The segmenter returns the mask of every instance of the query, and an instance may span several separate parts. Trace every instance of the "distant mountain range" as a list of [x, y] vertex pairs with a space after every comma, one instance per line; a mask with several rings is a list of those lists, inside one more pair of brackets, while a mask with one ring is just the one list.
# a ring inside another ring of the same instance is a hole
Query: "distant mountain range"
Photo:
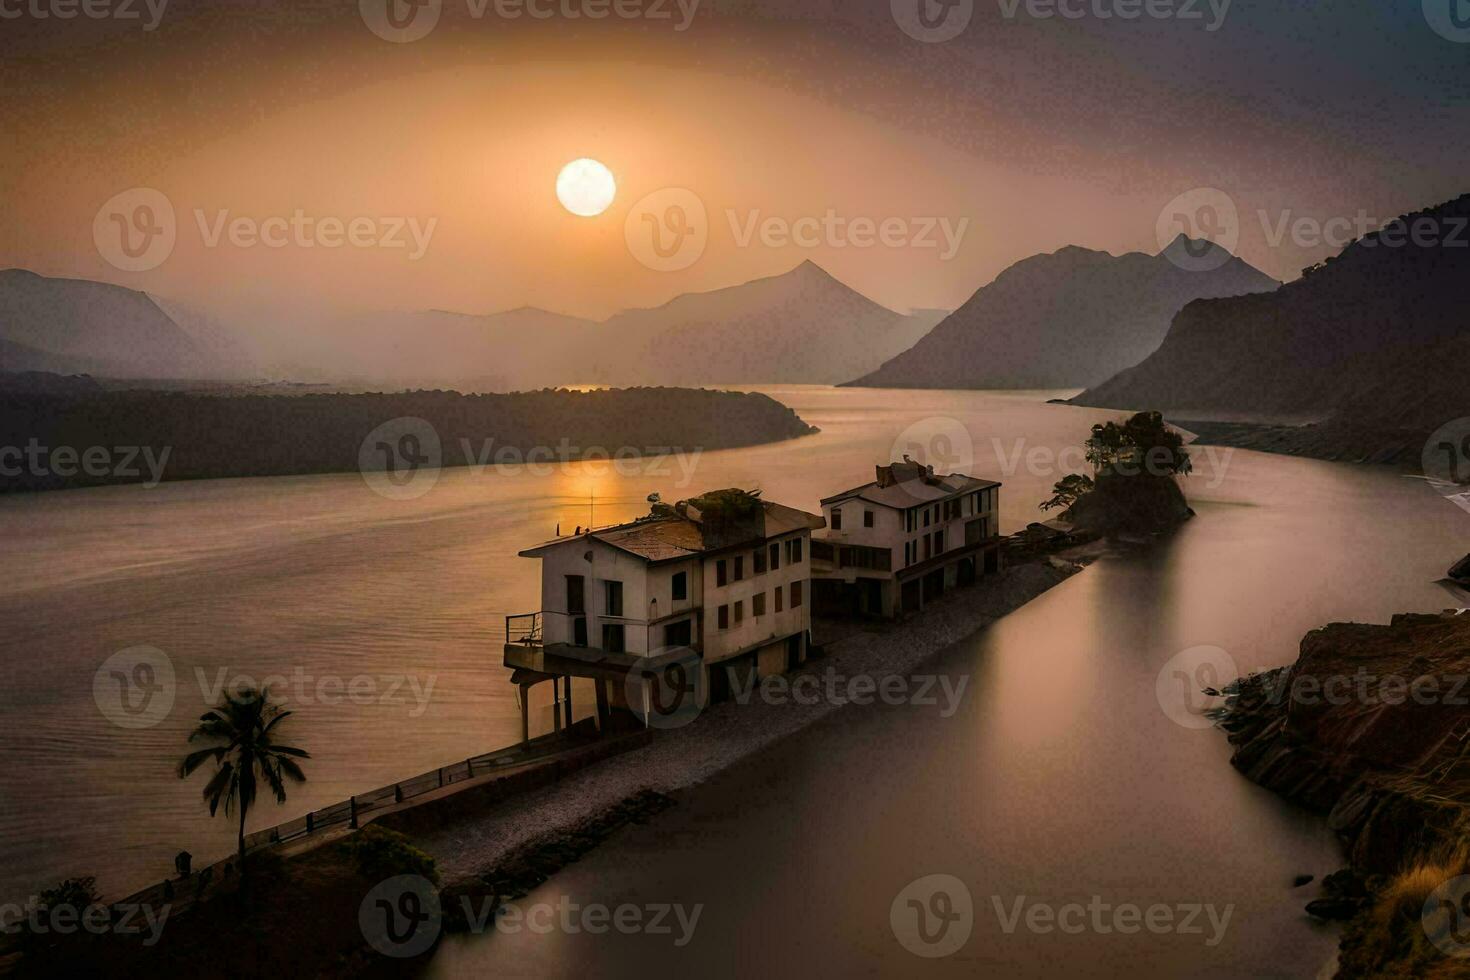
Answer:
[[[714, 291], [682, 295], [656, 308], [624, 311], [602, 323], [528, 307], [484, 316], [435, 310], [359, 314], [298, 331], [287, 351], [271, 351], [275, 363], [297, 364], [288, 371], [318, 378], [388, 386], [507, 391], [580, 384], [689, 386], [763, 383], [836, 383], [869, 370], [916, 342], [944, 317], [944, 310], [899, 314], [867, 299], [808, 261], [789, 272]], [[118, 378], [258, 378], [269, 345], [253, 354], [252, 339], [215, 317], [176, 302], [104, 283], [47, 278], [22, 270], [0, 271], [0, 370], [81, 373]]]
[[602, 325], [615, 347], [606, 351], [619, 382], [649, 384], [724, 384], [748, 382], [836, 384], [873, 368], [919, 341], [941, 318], [931, 310], [906, 316], [875, 303], [808, 261], [787, 273], [712, 292], [682, 295], [657, 308], [623, 312]]
[[[1271, 293], [1193, 302], [1178, 314], [1160, 348], [1140, 363], [1077, 397], [1073, 403], [1094, 407], [1159, 409], [1178, 419], [1253, 420], [1279, 423], [1263, 434], [1230, 436], [1235, 443], [1320, 456], [1417, 461], [1426, 437], [1442, 425], [1470, 415], [1470, 320], [1464, 303], [1470, 278], [1470, 194], [1446, 203], [1408, 216], [1348, 246], [1342, 253]], [[1434, 238], [1404, 232], [1416, 228], [1429, 228]]]
[[0, 369], [8, 371], [48, 371], [62, 373], [85, 373], [123, 377], [222, 377], [230, 368], [209, 338], [192, 334], [173, 319], [147, 294], [100, 282], [45, 277], [23, 270], [0, 270]]
[[1165, 337], [1172, 317], [1189, 302], [1201, 298], [1243, 295], [1273, 289], [1280, 284], [1217, 246], [1181, 237], [1157, 255], [1131, 253], [1120, 256], [1075, 246], [1028, 258], [1008, 268], [909, 350], [884, 363], [879, 369], [850, 382], [851, 386], [956, 389], [1082, 387], [1100, 382], [1149, 355]]
[[808, 261], [789, 272], [709, 292], [683, 294], [656, 308], [628, 310], [600, 322], [529, 308], [482, 316], [437, 311], [376, 314], [345, 319], [328, 333], [354, 337], [338, 367], [363, 377], [401, 379], [414, 383], [510, 390], [583, 383], [617, 385], [705, 385], [767, 383], [835, 384], [871, 368], [916, 342], [943, 317], [942, 312], [925, 311], [905, 316], [873, 302]]

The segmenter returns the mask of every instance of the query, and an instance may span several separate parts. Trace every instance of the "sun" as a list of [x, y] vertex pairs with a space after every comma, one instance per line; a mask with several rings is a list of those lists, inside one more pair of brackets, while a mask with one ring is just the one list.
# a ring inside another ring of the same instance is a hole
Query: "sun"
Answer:
[[604, 164], [592, 158], [580, 158], [569, 163], [561, 170], [556, 183], [557, 197], [566, 210], [575, 215], [586, 217], [592, 217], [602, 214], [612, 203], [616, 194], [616, 182], [612, 173]]

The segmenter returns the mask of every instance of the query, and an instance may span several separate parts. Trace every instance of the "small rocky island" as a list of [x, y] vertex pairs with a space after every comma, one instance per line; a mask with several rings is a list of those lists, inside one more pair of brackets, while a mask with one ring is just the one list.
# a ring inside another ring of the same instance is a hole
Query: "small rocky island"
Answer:
[[1053, 487], [1054, 496], [1040, 505], [1043, 510], [1059, 509], [1076, 534], [1083, 537], [1148, 537], [1168, 531], [1194, 516], [1175, 477], [1190, 473], [1192, 464], [1181, 435], [1165, 423], [1159, 412], [1141, 412], [1121, 423], [1111, 422], [1094, 426], [1085, 447], [1087, 461], [1093, 465], [1094, 475], [1070, 474]]
[[[1470, 854], [1465, 846], [1470, 825], [1470, 612], [1460, 610], [1437, 615], [1398, 615], [1389, 625], [1333, 624], [1305, 636], [1295, 665], [1247, 677], [1228, 689], [1219, 720], [1235, 748], [1232, 763], [1253, 781], [1322, 813], [1343, 843], [1350, 869], [1328, 877], [1323, 896], [1307, 906], [1318, 917], [1348, 920], [1339, 960], [1339, 977], [1465, 977], [1470, 968], [1470, 936], [1464, 935], [1466, 898], [1470, 893]], [[1448, 922], [1440, 917], [1446, 908], [1454, 913]]]

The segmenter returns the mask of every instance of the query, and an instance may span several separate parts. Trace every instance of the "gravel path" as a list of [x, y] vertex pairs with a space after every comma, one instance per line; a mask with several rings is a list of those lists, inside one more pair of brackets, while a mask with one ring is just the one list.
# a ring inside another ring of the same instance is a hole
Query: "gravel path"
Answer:
[[[535, 839], [563, 831], [646, 788], [668, 793], [695, 785], [736, 762], [809, 725], [843, 705], [821, 696], [804, 705], [790, 697], [766, 700], [753, 696], [745, 705], [732, 701], [708, 708], [684, 728], [661, 733], [648, 747], [606, 760], [549, 787], [509, 800], [469, 819], [462, 819], [419, 837], [418, 844], [435, 856], [445, 886], [452, 886], [492, 869], [505, 855]], [[906, 676], [949, 646], [1017, 608], [1079, 571], [1081, 567], [1056, 560], [1014, 567], [971, 588], [957, 590], [903, 623], [859, 628], [826, 645], [826, 654], [788, 677], [837, 675], [841, 678]]]

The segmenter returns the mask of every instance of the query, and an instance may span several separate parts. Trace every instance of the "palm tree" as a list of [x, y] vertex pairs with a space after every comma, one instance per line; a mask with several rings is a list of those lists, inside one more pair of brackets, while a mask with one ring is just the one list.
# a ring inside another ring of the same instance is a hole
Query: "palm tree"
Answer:
[[200, 723], [189, 737], [189, 741], [212, 740], [220, 744], [190, 753], [179, 763], [179, 778], [186, 778], [207, 760], [213, 760], [218, 767], [202, 791], [213, 817], [222, 803], [227, 816], [234, 807], [239, 813], [238, 849], [242, 876], [244, 872], [246, 815], [256, 799], [258, 778], [262, 777], [280, 805], [287, 797], [283, 776], [299, 783], [307, 779], [295, 759], [311, 757], [306, 750], [273, 742], [272, 730], [292, 713], [270, 703], [268, 691], [245, 689], [236, 694], [226, 693], [224, 706], [212, 709], [200, 717]]

